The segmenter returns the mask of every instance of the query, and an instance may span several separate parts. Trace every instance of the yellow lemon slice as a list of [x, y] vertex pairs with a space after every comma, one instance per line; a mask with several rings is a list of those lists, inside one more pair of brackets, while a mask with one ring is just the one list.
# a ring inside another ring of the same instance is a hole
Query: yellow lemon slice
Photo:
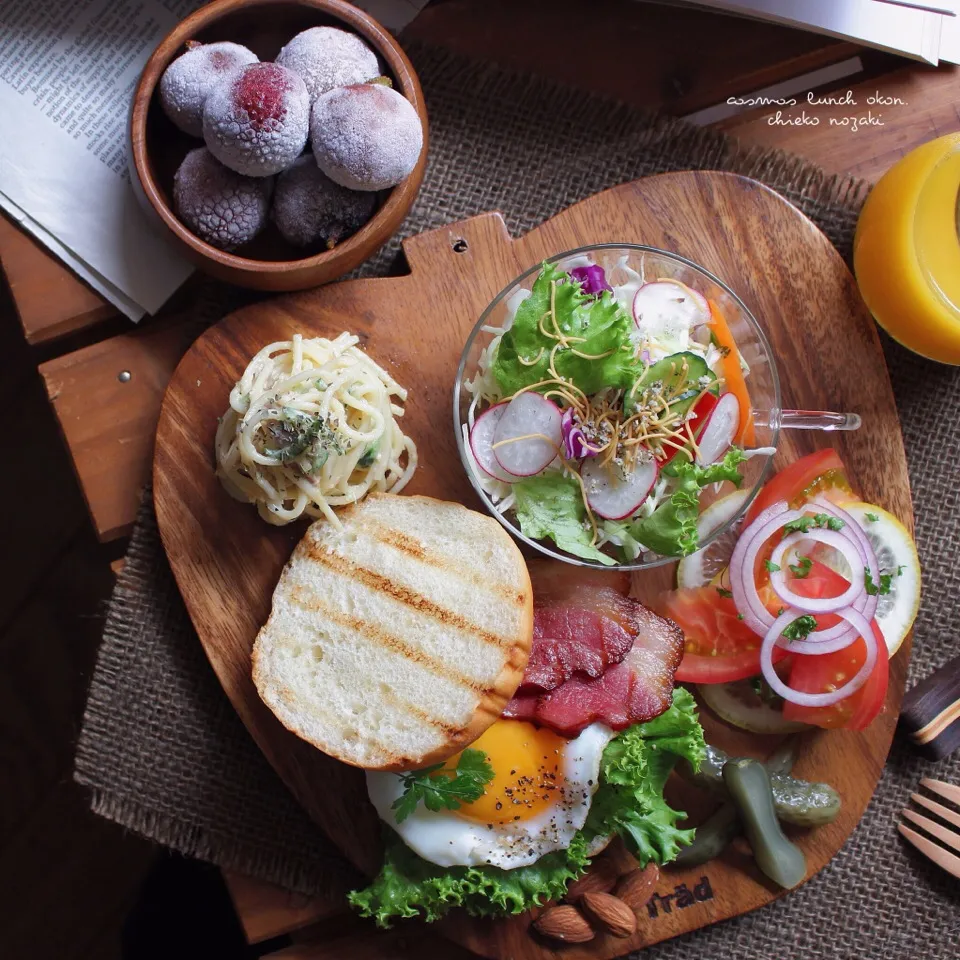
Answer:
[[[882, 508], [865, 502], [844, 503], [842, 507], [860, 523], [876, 553], [881, 575], [891, 575], [889, 592], [879, 596], [876, 619], [892, 657], [911, 629], [919, 608], [921, 584], [921, 568], [915, 544], [909, 532], [897, 518]], [[839, 553], [826, 548], [816, 557], [842, 575], [848, 575], [849, 570], [843, 569], [846, 565]]]

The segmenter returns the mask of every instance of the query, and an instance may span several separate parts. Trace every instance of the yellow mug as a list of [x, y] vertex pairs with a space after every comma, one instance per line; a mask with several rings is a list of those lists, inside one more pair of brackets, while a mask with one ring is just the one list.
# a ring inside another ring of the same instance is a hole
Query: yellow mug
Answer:
[[866, 201], [859, 220], [854, 243], [854, 269], [861, 293], [876, 321], [897, 341], [916, 353], [943, 363], [960, 365], [960, 133], [945, 136], [917, 148], [895, 164], [876, 184]]

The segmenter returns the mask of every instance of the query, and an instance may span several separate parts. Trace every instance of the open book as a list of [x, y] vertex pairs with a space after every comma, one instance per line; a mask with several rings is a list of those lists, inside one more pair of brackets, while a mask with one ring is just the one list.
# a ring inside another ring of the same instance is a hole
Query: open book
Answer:
[[941, 60], [960, 64], [960, 0], [689, 0], [674, 0], [675, 3], [702, 7], [814, 31], [900, 54], [936, 65]]

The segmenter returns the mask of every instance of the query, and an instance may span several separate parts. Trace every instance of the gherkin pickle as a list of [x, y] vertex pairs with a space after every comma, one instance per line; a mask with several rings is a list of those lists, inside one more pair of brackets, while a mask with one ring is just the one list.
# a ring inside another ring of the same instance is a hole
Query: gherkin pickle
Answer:
[[[835, 819], [841, 808], [841, 797], [829, 784], [809, 782], [778, 772], [777, 760], [786, 761], [787, 756], [779, 757], [776, 752], [772, 757], [770, 783], [777, 817], [784, 822], [806, 827], [814, 827], [829, 824]], [[722, 771], [725, 765], [731, 758], [723, 750], [707, 744], [706, 754], [698, 772], [694, 774], [687, 764], [681, 763], [680, 772], [691, 781], [712, 792], [725, 794], [729, 792], [725, 787]]]
[[768, 877], [783, 888], [793, 888], [804, 880], [806, 873], [806, 863], [802, 851], [786, 837], [781, 828], [775, 811], [769, 775], [761, 761], [739, 757], [724, 764], [722, 775], [724, 783], [735, 805], [758, 867]]

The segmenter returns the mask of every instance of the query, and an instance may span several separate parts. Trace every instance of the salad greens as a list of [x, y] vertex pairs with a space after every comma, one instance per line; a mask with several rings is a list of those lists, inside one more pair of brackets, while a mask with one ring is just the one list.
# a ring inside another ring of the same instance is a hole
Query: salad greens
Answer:
[[672, 809], [663, 798], [664, 785], [678, 759], [683, 758], [697, 771], [705, 755], [706, 748], [693, 697], [685, 688], [676, 688], [670, 708], [655, 719], [626, 729], [607, 745], [601, 759], [601, 785], [594, 797], [584, 830], [588, 838], [600, 835], [619, 834], [642, 867], [651, 861], [661, 864], [674, 860], [681, 847], [692, 843], [695, 829], [680, 830], [675, 824], [686, 815]]
[[378, 926], [388, 927], [392, 919], [422, 916], [431, 923], [454, 907], [465, 907], [469, 913], [478, 916], [519, 914], [546, 901], [562, 897], [569, 884], [585, 872], [590, 862], [586, 852], [586, 840], [579, 832], [566, 850], [551, 852], [530, 865], [511, 870], [485, 865], [473, 867], [440, 867], [418, 856], [390, 829], [385, 836], [384, 862], [380, 872], [368, 888], [348, 894], [349, 903], [364, 917], [374, 917]]
[[710, 484], [728, 480], [738, 487], [743, 482], [738, 466], [746, 457], [739, 447], [731, 447], [721, 460], [706, 467], [701, 467], [689, 461], [677, 463], [678, 457], [662, 471], [674, 477], [677, 483], [672, 492], [647, 518], [624, 521], [607, 521], [604, 529], [625, 543], [631, 542], [655, 551], [665, 556], [685, 556], [699, 549], [697, 523], [699, 516], [699, 495], [701, 490]]
[[592, 544], [592, 535], [580, 486], [574, 478], [557, 471], [534, 476], [513, 484], [512, 491], [515, 497], [515, 514], [523, 534], [532, 539], [552, 538], [559, 548], [573, 555], [615, 566], [616, 560]]
[[490, 866], [441, 867], [424, 860], [408, 848], [391, 829], [386, 835], [384, 867], [369, 887], [349, 894], [349, 902], [364, 916], [375, 918], [379, 926], [387, 926], [393, 918], [423, 915], [428, 921], [437, 919], [453, 907], [463, 906], [472, 914], [483, 916], [521, 913], [548, 900], [561, 898], [570, 882], [581, 876], [589, 865], [587, 842], [597, 836], [619, 833], [642, 866], [651, 861], [663, 864], [675, 858], [680, 848], [693, 842], [694, 830], [681, 830], [675, 825], [685, 814], [671, 809], [662, 796], [664, 784], [675, 763], [682, 757], [698, 770], [706, 749], [692, 694], [677, 687], [671, 707], [654, 720], [628, 728], [612, 739], [603, 752], [599, 784], [585, 825], [566, 850], [551, 852], [529, 866], [508, 870]]
[[511, 396], [522, 388], [552, 378], [549, 368], [553, 349], [557, 346], [558, 338], [549, 318], [544, 321], [553, 336], [545, 336], [541, 329], [541, 320], [553, 307], [557, 328], [564, 337], [583, 339], [554, 355], [555, 370], [562, 377], [572, 382], [589, 396], [606, 387], [627, 389], [643, 370], [643, 363], [636, 359], [630, 336], [633, 320], [609, 291], [603, 291], [599, 297], [585, 293], [580, 283], [573, 282], [566, 272], [549, 263], [545, 263], [529, 297], [520, 304], [511, 328], [502, 337], [492, 369], [504, 396]]
[[[697, 526], [702, 488], [728, 479], [739, 487], [743, 479], [738, 466], [747, 457], [733, 445], [747, 396], [727, 391], [717, 374], [722, 353], [703, 336], [703, 325], [710, 329], [715, 309], [701, 296], [671, 278], [652, 279], [648, 285], [663, 284], [647, 312], [653, 318], [644, 327], [633, 315], [633, 291], [628, 304], [597, 263], [565, 269], [546, 262], [469, 388], [486, 405], [507, 401], [514, 418], [478, 419], [471, 425], [470, 442], [479, 467], [481, 484], [500, 483], [488, 492], [494, 502], [509, 498], [521, 533], [534, 540], [549, 538], [568, 554], [606, 565], [635, 560], [649, 550], [663, 556], [686, 556], [700, 548]], [[665, 316], [682, 332], [666, 343], [657, 333]], [[692, 463], [694, 455], [716, 461], [706, 468]]]

